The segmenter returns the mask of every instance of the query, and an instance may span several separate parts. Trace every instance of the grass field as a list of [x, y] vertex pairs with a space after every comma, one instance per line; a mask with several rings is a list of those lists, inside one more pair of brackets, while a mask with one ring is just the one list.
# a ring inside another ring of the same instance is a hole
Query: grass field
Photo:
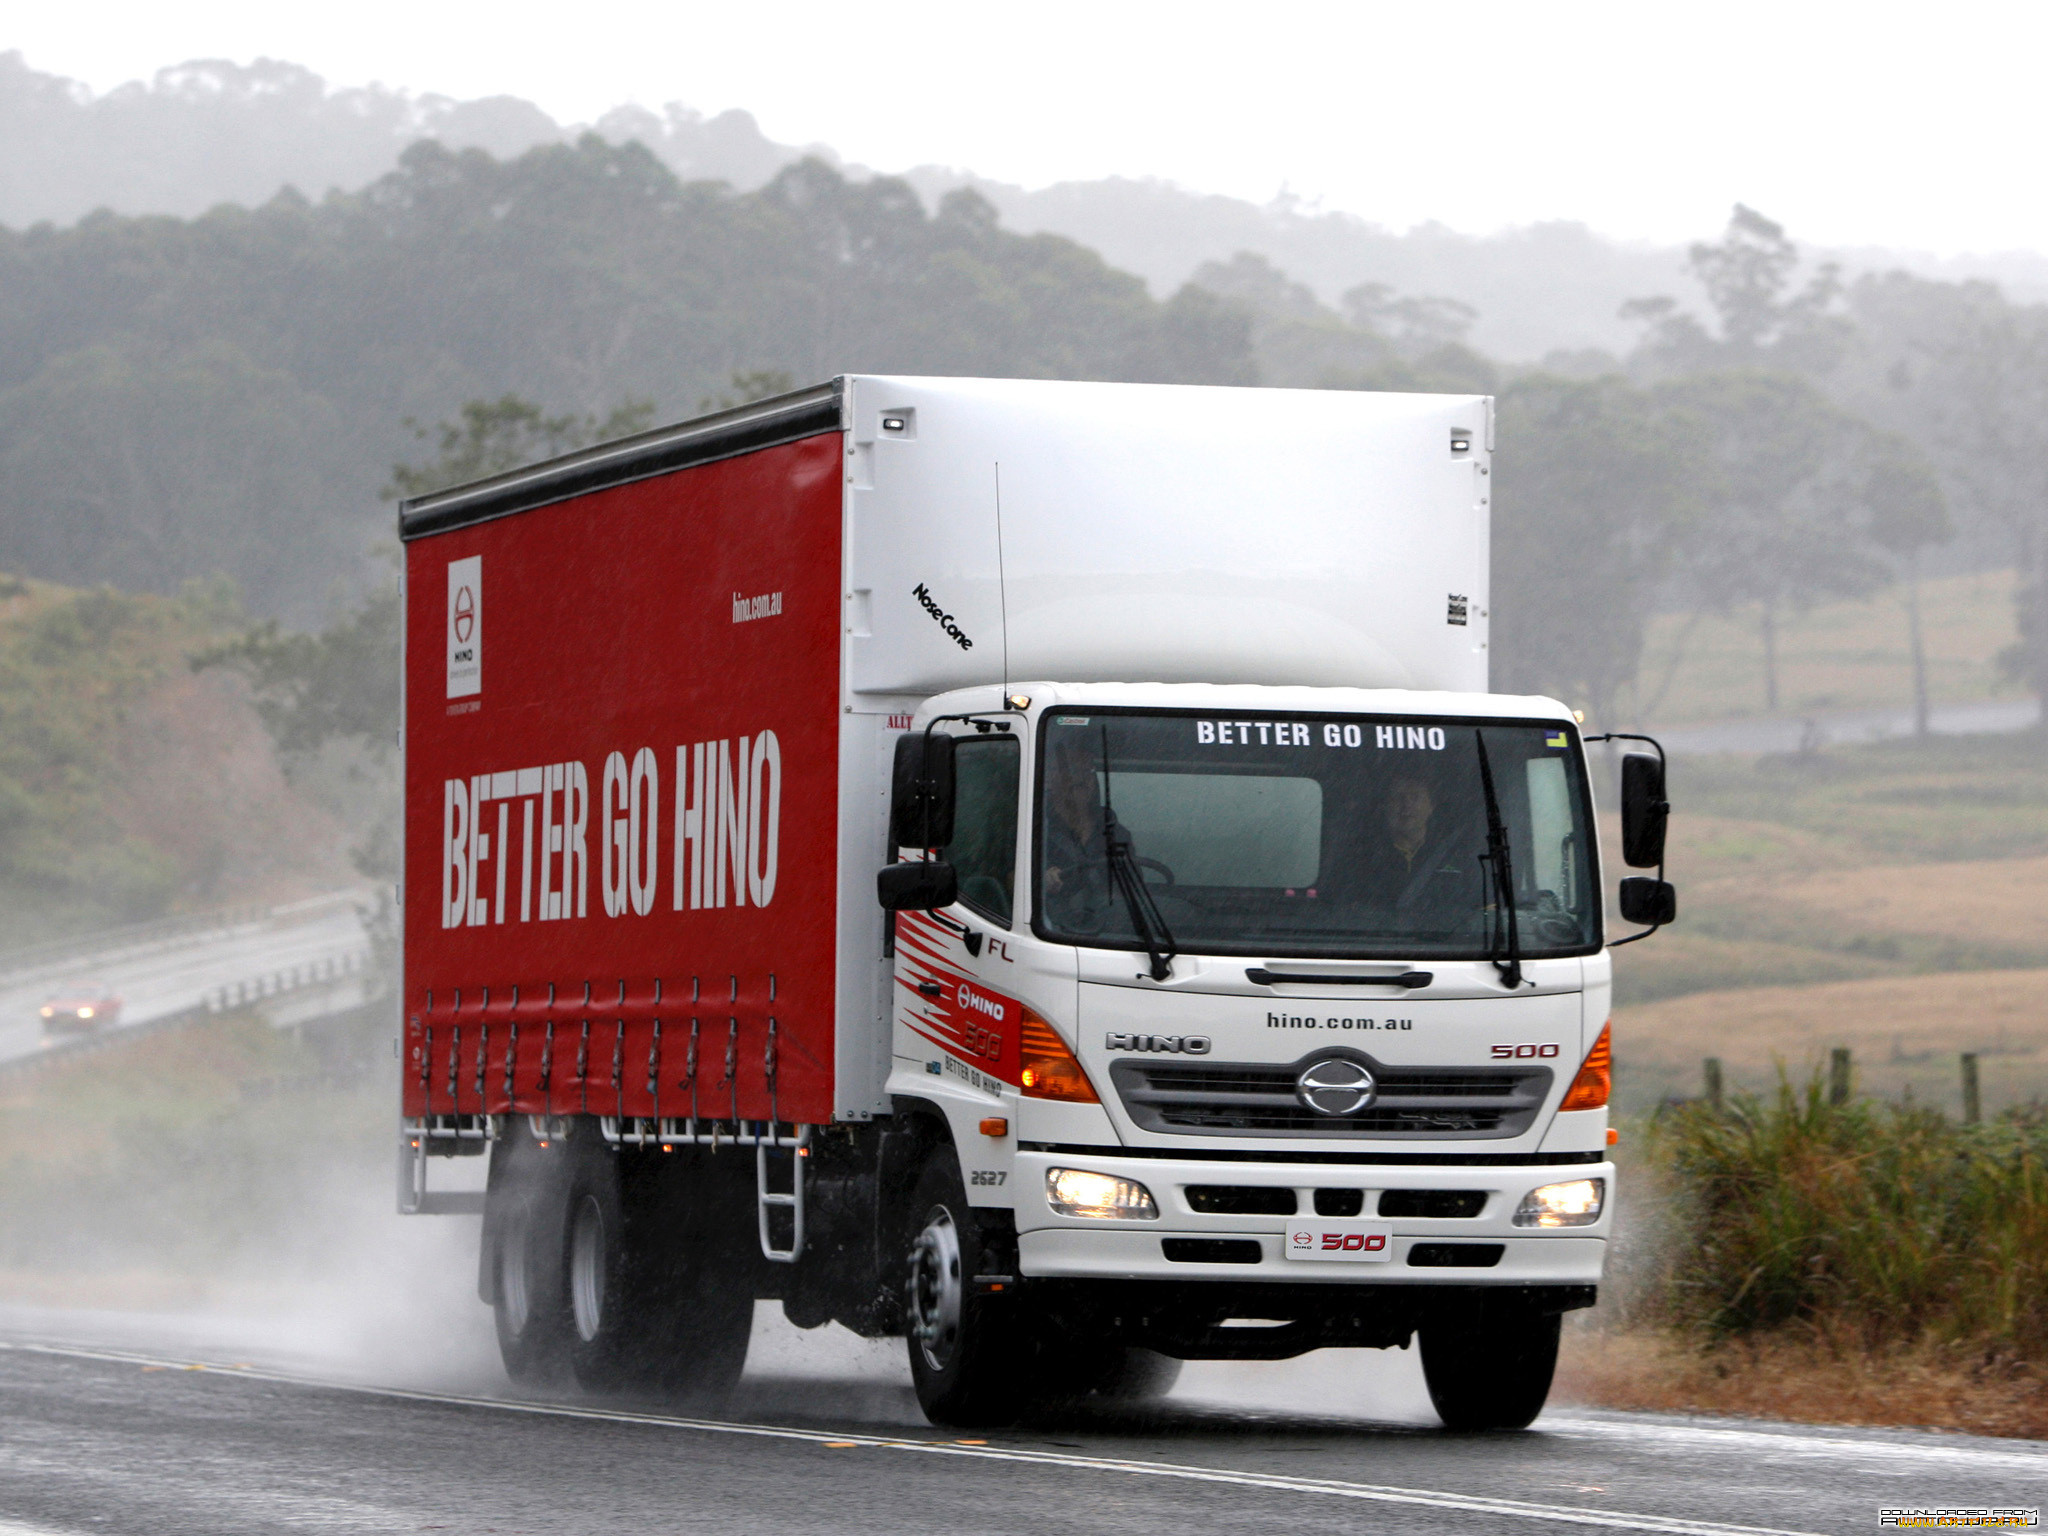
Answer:
[[2048, 1095], [2048, 968], [1890, 976], [1813, 985], [1704, 991], [1617, 1011], [1615, 1020], [1616, 1100], [1622, 1111], [1644, 1111], [1668, 1096], [1694, 1097], [1702, 1093], [1702, 1058], [1721, 1058], [1728, 1088], [1763, 1092], [1774, 1087], [1780, 1069], [1799, 1082], [1837, 1046], [1852, 1050], [1858, 1091], [1896, 1100], [1910, 1093], [1915, 1102], [1959, 1111], [1959, 1054], [1978, 1052], [1985, 1113]]
[[[1789, 715], [1911, 707], [1912, 691], [1904, 589], [1896, 586], [1863, 601], [1830, 603], [1780, 620], [1780, 713]], [[1651, 625], [1635, 697], [1623, 700], [1623, 716], [1672, 725], [1766, 713], [1760, 611], [1746, 607], [1725, 615], [1662, 614]], [[1922, 582], [1921, 599], [1931, 698], [1938, 702], [1965, 702], [1991, 697], [2003, 687], [1994, 658], [2017, 637], [2012, 606], [2013, 572], [1999, 571]]]
[[1617, 1100], [1632, 1110], [1700, 1092], [1702, 1057], [1722, 1057], [1731, 1087], [1767, 1088], [1781, 1064], [1797, 1078], [1836, 1045], [1853, 1049], [1861, 1092], [1955, 1106], [1959, 1052], [1980, 1052], [1986, 1110], [2048, 1094], [2048, 738], [2029, 734], [1906, 740], [1791, 757], [1680, 759], [1674, 764], [1669, 874], [1680, 891], [1680, 922], [1671, 930], [1615, 952]]
[[2029, 731], [2009, 736], [1934, 738], [1766, 758], [1679, 758], [1673, 765], [1669, 876], [1680, 889], [1680, 923], [1653, 940], [1616, 951], [1617, 1001], [1624, 1008], [1700, 991], [1849, 981], [1930, 973], [2048, 967], [2048, 739]]

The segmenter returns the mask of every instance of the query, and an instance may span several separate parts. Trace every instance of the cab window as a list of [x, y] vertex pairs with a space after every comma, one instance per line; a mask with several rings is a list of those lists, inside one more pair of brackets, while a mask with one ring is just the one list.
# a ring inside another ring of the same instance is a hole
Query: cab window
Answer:
[[1017, 825], [1020, 751], [1015, 737], [1003, 735], [959, 739], [955, 751], [956, 794], [954, 836], [944, 855], [956, 870], [961, 901], [994, 922], [1008, 928], [1012, 920]]

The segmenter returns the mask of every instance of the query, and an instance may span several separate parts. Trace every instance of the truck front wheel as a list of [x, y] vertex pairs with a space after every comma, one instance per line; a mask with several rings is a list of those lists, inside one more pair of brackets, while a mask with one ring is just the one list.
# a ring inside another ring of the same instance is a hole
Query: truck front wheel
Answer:
[[1559, 1348], [1561, 1317], [1554, 1313], [1539, 1313], [1509, 1298], [1480, 1296], [1438, 1312], [1419, 1326], [1421, 1361], [1431, 1399], [1446, 1428], [1462, 1432], [1524, 1428], [1534, 1420], [1544, 1405], [1553, 1377]]
[[950, 1147], [940, 1147], [924, 1167], [911, 1204], [910, 1243], [905, 1299], [905, 1326], [913, 1381], [922, 1410], [934, 1424], [974, 1428], [1000, 1426], [1014, 1421], [1026, 1404], [1020, 1354], [1002, 1297], [978, 1292], [972, 1278], [983, 1269], [979, 1229], [967, 1201], [956, 1158]]

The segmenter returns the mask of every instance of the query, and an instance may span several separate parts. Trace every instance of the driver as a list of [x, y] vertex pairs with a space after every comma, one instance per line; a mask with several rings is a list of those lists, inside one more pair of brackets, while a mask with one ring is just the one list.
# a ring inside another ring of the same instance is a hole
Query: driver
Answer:
[[1104, 817], [1094, 765], [1085, 738], [1057, 738], [1048, 753], [1042, 857], [1044, 898], [1048, 917], [1059, 927], [1089, 931], [1099, 927], [1112, 897], [1104, 837]]

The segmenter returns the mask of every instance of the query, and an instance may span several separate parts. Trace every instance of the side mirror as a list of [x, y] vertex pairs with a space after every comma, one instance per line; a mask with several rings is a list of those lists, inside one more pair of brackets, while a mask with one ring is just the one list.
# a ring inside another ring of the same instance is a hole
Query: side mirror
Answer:
[[879, 904], [888, 911], [929, 910], [954, 904], [958, 894], [956, 873], [952, 864], [942, 861], [913, 861], [888, 865], [879, 871], [877, 885]]
[[935, 848], [947, 846], [953, 840], [955, 795], [954, 740], [950, 735], [913, 731], [897, 740], [893, 765], [890, 822], [891, 847]]
[[1623, 856], [1626, 863], [1634, 868], [1653, 868], [1663, 864], [1669, 806], [1666, 798], [1664, 770], [1661, 761], [1651, 754], [1631, 752], [1623, 757], [1621, 767], [1621, 813]]
[[1668, 882], [1654, 878], [1637, 876], [1622, 879], [1619, 883], [1619, 911], [1624, 920], [1634, 924], [1656, 927], [1674, 923], [1676, 914], [1676, 889]]

